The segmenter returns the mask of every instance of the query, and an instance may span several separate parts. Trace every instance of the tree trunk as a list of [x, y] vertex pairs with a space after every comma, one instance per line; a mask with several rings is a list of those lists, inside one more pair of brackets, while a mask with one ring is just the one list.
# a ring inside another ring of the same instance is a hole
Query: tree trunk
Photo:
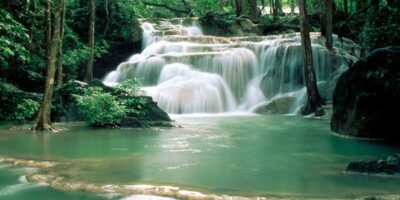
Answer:
[[274, 21], [276, 21], [279, 15], [281, 15], [283, 13], [282, 4], [281, 0], [271, 0], [271, 3], [272, 13]]
[[295, 12], [295, 6], [296, 8], [295, 0], [290, 0], [290, 2], [291, 14], [294, 14]]
[[258, 14], [259, 12], [257, 10], [257, 0], [242, 0], [242, 14], [243, 14], [249, 17], [254, 20], [258, 19]]
[[257, 5], [257, 0], [249, 0], [250, 7], [249, 8], [250, 16], [251, 16], [253, 20], [257, 20], [259, 17], [259, 9]]
[[327, 9], [326, 0], [322, 0], [318, 2], [319, 11], [320, 17], [320, 31], [322, 36], [326, 37], [327, 18], [327, 14], [326, 11]]
[[283, 11], [282, 0], [276, 0], [276, 4], [277, 10], [279, 15], [283, 13]]
[[274, 12], [274, 0], [269, 0], [270, 6], [270, 14], [273, 15], [274, 14], [273, 10]]
[[325, 36], [326, 40], [326, 48], [330, 50], [332, 50], [333, 46], [333, 40], [332, 31], [333, 27], [332, 23], [333, 19], [332, 20], [333, 10], [333, 4], [332, 0], [325, 0], [326, 2], [326, 26], [325, 30], [326, 32]]
[[93, 72], [94, 52], [94, 44], [95, 24], [95, 15], [96, 1], [94, 0], [90, 0], [90, 10], [89, 29], [88, 41], [89, 53], [89, 57], [87, 63], [87, 67], [85, 80], [86, 82], [90, 82], [93, 78]]
[[106, 15], [106, 22], [103, 32], [103, 36], [106, 36], [107, 33], [109, 28], [110, 23], [113, 10], [112, 9], [112, 0], [105, 0], [104, 5], [104, 7]]
[[63, 53], [62, 49], [63, 45], [64, 31], [65, 18], [66, 10], [66, 1], [64, 0], [62, 0], [62, 4], [63, 8], [62, 12], [60, 29], [60, 42], [58, 50], [57, 70], [57, 86], [61, 86], [62, 84], [62, 75], [63, 67], [62, 69], [63, 57]]
[[303, 49], [304, 54], [303, 55], [304, 62], [305, 76], [307, 92], [308, 101], [305, 107], [302, 111], [302, 114], [307, 115], [305, 114], [315, 113], [315, 115], [322, 115], [324, 114], [320, 107], [323, 103], [318, 91], [312, 55], [311, 40], [310, 41], [309, 26], [307, 15], [308, 15], [307, 10], [305, 3], [305, 0], [299, 0], [300, 21], [301, 35], [301, 41]]
[[276, 6], [276, 0], [270, 0], [271, 9], [271, 13], [273, 17], [273, 20], [276, 21], [278, 16], [278, 14]]
[[346, 0], [343, 1], [344, 7], [345, 18], [346, 17], [347, 17], [349, 13], [348, 6], [348, 1]]
[[242, 14], [241, 5], [241, 1], [239, 0], [232, 0], [233, 7], [235, 8], [235, 12], [237, 17], [241, 16]]
[[51, 25], [52, 27], [51, 18], [51, 0], [48, 0], [46, 7], [46, 33], [47, 47], [47, 73], [46, 78], [45, 89], [42, 103], [34, 125], [32, 127], [32, 131], [43, 130], [52, 130], [50, 117], [51, 111], [51, 102], [53, 90], [54, 83], [55, 69], [55, 65], [58, 47], [60, 42], [60, 22], [62, 6], [62, 0], [55, 0], [55, 6], [56, 10], [54, 14], [54, 25], [52, 30]]

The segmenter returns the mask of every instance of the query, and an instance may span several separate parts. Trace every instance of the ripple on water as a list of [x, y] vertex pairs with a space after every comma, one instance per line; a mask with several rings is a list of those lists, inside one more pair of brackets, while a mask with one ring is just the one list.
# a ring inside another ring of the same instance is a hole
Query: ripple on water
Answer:
[[186, 163], [188, 164], [183, 164], [175, 166], [170, 166], [165, 168], [168, 170], [175, 170], [185, 168], [187, 168], [198, 165], [193, 163], [191, 164]]

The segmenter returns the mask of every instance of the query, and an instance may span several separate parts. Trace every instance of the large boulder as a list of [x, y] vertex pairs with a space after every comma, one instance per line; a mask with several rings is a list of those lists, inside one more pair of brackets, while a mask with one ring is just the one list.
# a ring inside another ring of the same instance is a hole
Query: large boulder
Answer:
[[400, 137], [398, 125], [399, 120], [396, 116], [400, 111], [400, 47], [388, 47], [375, 50], [368, 56], [356, 63], [347, 71], [341, 75], [337, 83], [333, 96], [333, 113], [331, 121], [331, 126], [332, 130], [338, 133], [357, 137], [387, 139], [400, 141]]

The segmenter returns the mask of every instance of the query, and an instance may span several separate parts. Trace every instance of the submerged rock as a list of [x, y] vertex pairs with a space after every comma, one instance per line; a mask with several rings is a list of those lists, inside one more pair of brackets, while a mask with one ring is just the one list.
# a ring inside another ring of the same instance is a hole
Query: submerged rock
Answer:
[[340, 76], [335, 89], [333, 97], [333, 113], [331, 123], [332, 130], [338, 133], [357, 137], [387, 139], [400, 141], [400, 137], [398, 123], [399, 119], [395, 115], [400, 113], [400, 47], [388, 47], [375, 50], [368, 56], [356, 63], [347, 71]]
[[400, 154], [395, 154], [397, 155], [389, 156], [386, 160], [368, 161], [358, 161], [352, 162], [347, 166], [346, 171], [358, 172], [362, 173], [375, 174], [385, 174], [392, 175], [399, 174], [400, 172]]

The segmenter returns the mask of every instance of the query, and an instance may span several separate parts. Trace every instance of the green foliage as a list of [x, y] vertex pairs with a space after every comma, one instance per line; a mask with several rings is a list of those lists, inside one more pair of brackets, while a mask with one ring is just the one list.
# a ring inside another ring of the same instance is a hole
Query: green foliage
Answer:
[[133, 78], [135, 79], [130, 79], [123, 82], [117, 86], [116, 85], [116, 89], [115, 93], [118, 93], [119, 100], [121, 104], [125, 106], [128, 116], [134, 116], [138, 118], [139, 119], [144, 119], [147, 117], [147, 113], [143, 110], [148, 102], [148, 99], [137, 96], [142, 94], [142, 91], [140, 89], [141, 84], [139, 80], [140, 79]]
[[30, 93], [26, 93], [22, 91], [13, 85], [5, 82], [4, 80], [0, 79], [0, 120], [15, 121], [20, 123], [25, 121], [32, 120], [34, 116], [34, 114], [38, 111], [39, 107], [39, 103], [40, 99]]
[[122, 118], [126, 116], [125, 106], [121, 105], [117, 100], [116, 97], [108, 93], [105, 93], [102, 88], [96, 87], [92, 87], [85, 89], [83, 96], [75, 95], [78, 107], [82, 113], [86, 118], [87, 122], [90, 126], [97, 127], [115, 126], [120, 124]]
[[272, 17], [270, 16], [272, 15], [266, 15], [262, 16], [261, 20], [261, 24], [265, 25], [269, 25], [273, 23], [274, 23], [274, 21]]
[[21, 0], [17, 1], [11, 0], [0, 1], [0, 77], [24, 90], [35, 91], [42, 91], [43, 85], [45, 84], [42, 84], [45, 65], [44, 34], [44, 11], [43, 7], [39, 1], [33, 1]]
[[141, 84], [140, 80], [136, 78], [132, 78], [134, 79], [129, 79], [117, 85], [116, 88], [117, 90], [122, 91], [126, 94], [127, 97], [130, 97], [139, 95], [141, 92], [140, 88]]
[[227, 4], [220, 4], [224, 1], [216, 0], [205, 0], [201, 1], [192, 1], [193, 3], [192, 7], [194, 10], [195, 15], [200, 16], [204, 15], [208, 12], [226, 12], [228, 13], [233, 12], [233, 8], [231, 7], [229, 3], [225, 2]]
[[40, 105], [39, 103], [33, 100], [29, 99], [23, 99], [16, 107], [16, 108], [13, 113], [12, 113], [5, 119], [11, 121], [15, 121], [19, 123], [25, 122], [25, 121], [33, 119], [34, 115], [38, 112]]
[[400, 19], [400, 13], [395, 9], [391, 8], [387, 6], [381, 5], [379, 9], [373, 13], [369, 13], [367, 21], [363, 27], [359, 35], [359, 40], [362, 45], [367, 49], [371, 50], [382, 47], [389, 46], [400, 46], [400, 25], [397, 20]]
[[20, 23], [15, 20], [12, 15], [5, 10], [0, 7], [0, 63], [0, 67], [5, 69], [0, 69], [1, 70], [7, 69], [9, 66], [9, 62], [14, 61], [14, 60], [19, 63], [25, 63], [29, 61], [30, 57], [29, 51], [26, 47], [29, 40], [29, 37], [26, 32], [27, 32], [26, 28]]

